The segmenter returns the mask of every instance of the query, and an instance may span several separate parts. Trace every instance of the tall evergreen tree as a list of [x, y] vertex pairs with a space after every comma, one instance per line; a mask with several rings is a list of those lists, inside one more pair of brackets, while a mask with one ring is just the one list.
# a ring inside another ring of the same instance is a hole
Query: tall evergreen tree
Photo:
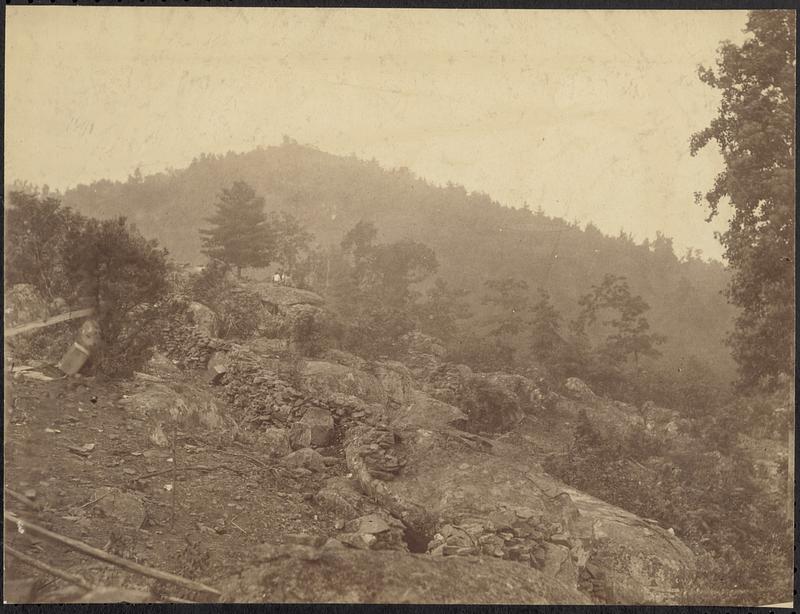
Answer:
[[256, 195], [255, 191], [245, 182], [237, 181], [228, 189], [222, 189], [216, 204], [217, 212], [206, 220], [212, 224], [212, 228], [200, 230], [203, 240], [203, 253], [210, 257], [218, 259], [235, 268], [239, 277], [244, 267], [267, 267], [274, 257], [276, 246], [276, 237], [273, 230], [269, 225], [264, 210], [264, 199]]
[[721, 203], [729, 201], [733, 210], [728, 230], [718, 235], [733, 273], [728, 292], [729, 300], [742, 309], [729, 340], [740, 371], [740, 383], [748, 388], [759, 383], [772, 384], [780, 373], [792, 374], [794, 367], [794, 287], [795, 103], [795, 15], [793, 11], [767, 10], [750, 12], [746, 30], [750, 35], [740, 47], [727, 41], [720, 48], [716, 69], [699, 68], [700, 80], [719, 91], [722, 97], [718, 113], [709, 126], [692, 136], [691, 151], [693, 155], [714, 140], [719, 146], [726, 165], [704, 198], [710, 209], [709, 220], [719, 213]]

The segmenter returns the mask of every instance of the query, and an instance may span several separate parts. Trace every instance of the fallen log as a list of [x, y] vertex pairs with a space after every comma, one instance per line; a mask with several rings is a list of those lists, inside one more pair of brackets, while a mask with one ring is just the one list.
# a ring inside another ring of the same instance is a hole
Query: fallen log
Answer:
[[32, 509], [38, 511], [42, 511], [42, 506], [38, 503], [21, 494], [14, 491], [6, 487], [4, 487], [5, 492], [12, 498]]
[[42, 321], [35, 322], [31, 322], [4, 330], [4, 338], [12, 337], [18, 334], [38, 329], [44, 327], [63, 322], [79, 318], [90, 316], [94, 314], [94, 307], [66, 312], [49, 318]]
[[6, 553], [26, 564], [38, 570], [80, 587], [88, 591], [94, 590], [96, 588], [78, 575], [72, 574], [37, 560], [23, 553], [18, 551], [5, 544], [4, 548]]
[[4, 511], [4, 520], [15, 525], [20, 533], [29, 533], [66, 546], [91, 557], [122, 568], [128, 571], [166, 582], [197, 592], [219, 597], [221, 592], [204, 584], [147, 566], [132, 562], [74, 539], [66, 537], [38, 526], [11, 513]]

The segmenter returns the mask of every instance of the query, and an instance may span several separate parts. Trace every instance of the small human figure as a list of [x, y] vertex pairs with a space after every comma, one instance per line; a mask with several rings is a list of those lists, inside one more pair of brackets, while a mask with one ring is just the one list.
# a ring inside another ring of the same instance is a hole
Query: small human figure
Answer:
[[280, 272], [276, 272], [273, 276], [273, 283], [279, 284], [280, 282], [281, 284], [281, 279], [282, 277]]

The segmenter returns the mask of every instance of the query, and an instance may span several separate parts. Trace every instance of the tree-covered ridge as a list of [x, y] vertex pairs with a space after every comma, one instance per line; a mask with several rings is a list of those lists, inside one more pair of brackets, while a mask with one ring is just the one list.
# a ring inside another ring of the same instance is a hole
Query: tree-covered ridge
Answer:
[[577, 316], [579, 299], [589, 287], [601, 283], [606, 273], [626, 277], [633, 293], [641, 296], [651, 307], [649, 319], [652, 329], [669, 338], [660, 351], [676, 368], [694, 354], [727, 375], [732, 372], [732, 362], [723, 341], [736, 314], [720, 293], [728, 279], [722, 263], [702, 261], [696, 253], [675, 256], [670, 239], [661, 235], [653, 242], [637, 243], [625, 233], [610, 238], [590, 224], [583, 230], [578, 224], [545, 215], [542, 210], [505, 208], [485, 194], [468, 193], [463, 187], [451, 184], [439, 188], [403, 169], [386, 170], [376, 162], [330, 154], [286, 140], [281, 146], [260, 148], [250, 152], [200, 156], [186, 168], [142, 176], [136, 173], [125, 182], [103, 180], [66, 191], [64, 204], [100, 218], [124, 213], [146, 235], [158, 238], [178, 260], [202, 262], [200, 235], [196, 232], [214, 212], [216, 195], [236, 181], [244, 181], [265, 199], [267, 211], [288, 211], [314, 235], [317, 246], [338, 246], [346, 233], [362, 220], [374, 222], [382, 243], [408, 239], [428, 245], [437, 255], [438, 274], [451, 288], [467, 290], [475, 318], [471, 325], [480, 327], [488, 311], [480, 301], [486, 281], [511, 277], [525, 281], [534, 300], [540, 287], [548, 291], [555, 306], [568, 319]]

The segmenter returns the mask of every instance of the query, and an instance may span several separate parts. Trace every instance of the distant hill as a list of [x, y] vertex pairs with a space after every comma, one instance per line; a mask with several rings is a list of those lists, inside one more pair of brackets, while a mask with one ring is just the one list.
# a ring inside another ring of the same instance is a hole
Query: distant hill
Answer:
[[178, 261], [201, 263], [199, 230], [213, 210], [217, 192], [239, 179], [247, 182], [265, 197], [269, 209], [290, 211], [313, 232], [319, 245], [335, 243], [361, 219], [373, 221], [381, 232], [380, 240], [389, 241], [407, 237], [425, 243], [436, 251], [440, 266], [438, 275], [479, 295], [485, 279], [512, 276], [526, 280], [534, 292], [539, 285], [549, 290], [555, 303], [568, 318], [575, 314], [577, 299], [608, 272], [626, 276], [633, 292], [641, 294], [652, 307], [649, 317], [653, 329], [670, 337], [663, 353], [676, 369], [687, 356], [695, 355], [728, 376], [734, 367], [723, 341], [736, 313], [720, 293], [727, 283], [727, 273], [722, 263], [675, 257], [670, 240], [662, 236], [653, 243], [636, 244], [629, 236], [609, 237], [590, 225], [585, 229], [542, 212], [504, 207], [483, 193], [468, 193], [461, 185], [435, 186], [403, 169], [387, 170], [375, 162], [330, 154], [286, 140], [282, 146], [261, 148], [244, 154], [202, 155], [184, 169], [142, 176], [137, 172], [125, 182], [102, 180], [66, 191], [63, 203], [96, 218], [125, 214], [147, 236], [156, 237]]

